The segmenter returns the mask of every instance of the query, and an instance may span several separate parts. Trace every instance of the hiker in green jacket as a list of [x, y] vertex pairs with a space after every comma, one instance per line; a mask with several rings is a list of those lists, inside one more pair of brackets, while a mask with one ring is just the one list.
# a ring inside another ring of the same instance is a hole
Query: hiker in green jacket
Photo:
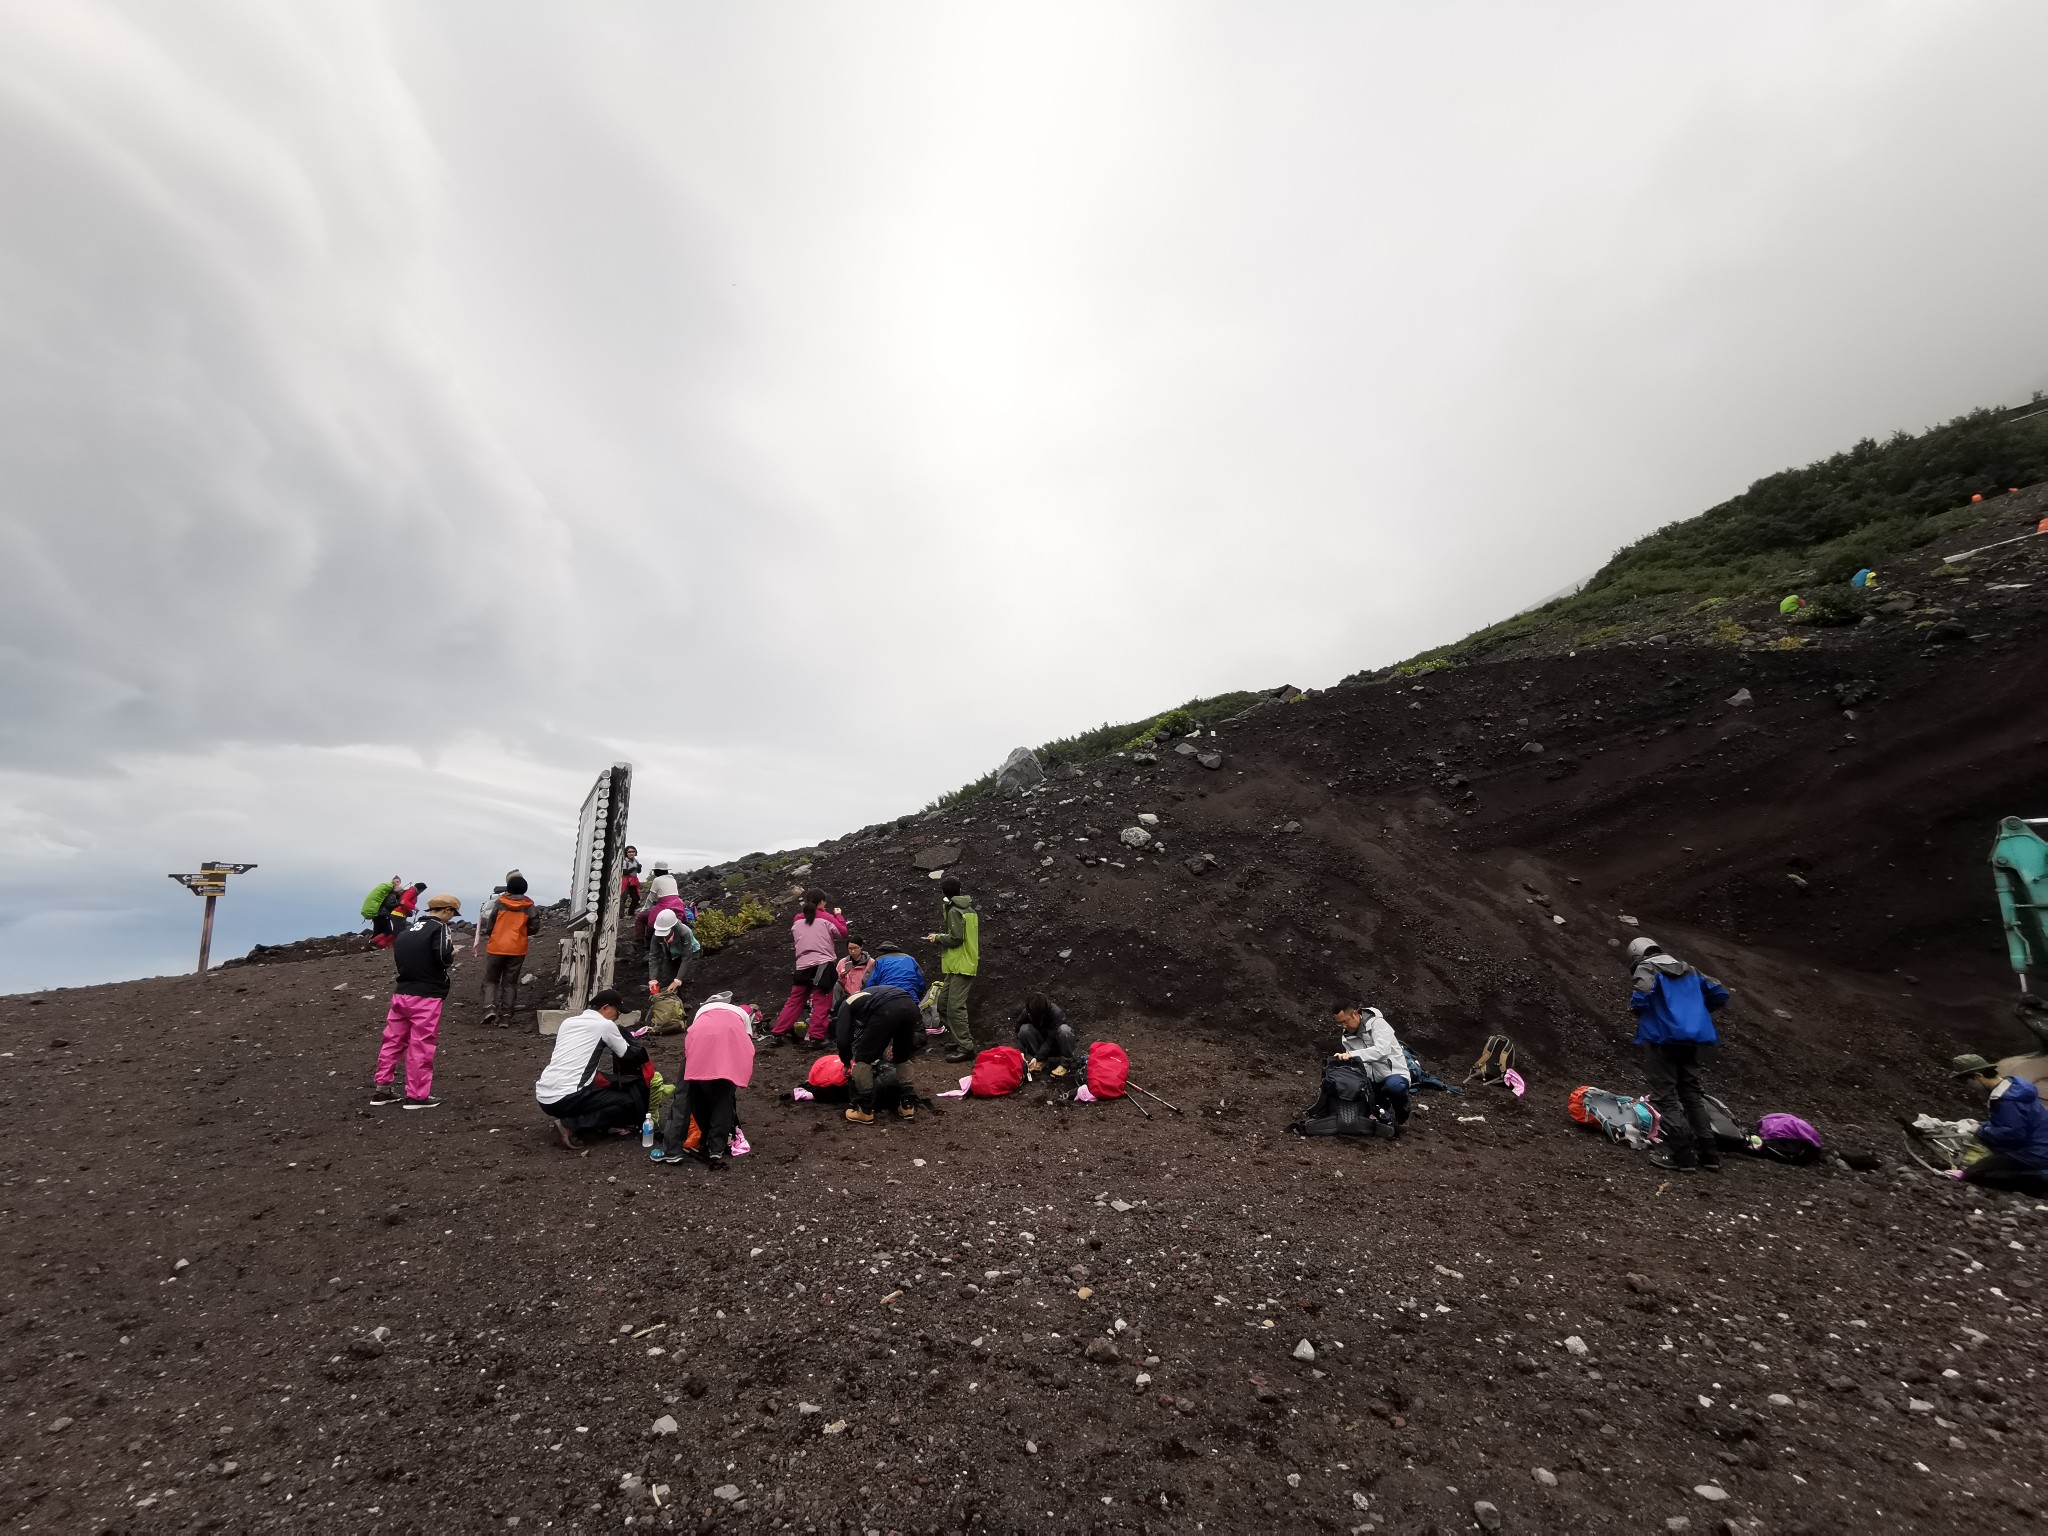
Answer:
[[928, 935], [926, 939], [942, 948], [940, 967], [942, 982], [939, 1010], [949, 1036], [948, 1062], [962, 1062], [974, 1058], [975, 1046], [969, 1023], [969, 995], [978, 971], [978, 913], [974, 909], [972, 898], [963, 894], [959, 878], [949, 875], [941, 883], [946, 931]]

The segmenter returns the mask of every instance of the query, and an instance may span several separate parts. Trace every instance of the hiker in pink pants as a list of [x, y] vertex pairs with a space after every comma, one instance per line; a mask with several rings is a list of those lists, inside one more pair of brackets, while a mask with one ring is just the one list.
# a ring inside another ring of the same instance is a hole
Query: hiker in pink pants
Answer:
[[[442, 1006], [449, 989], [453, 946], [447, 924], [461, 912], [459, 898], [443, 893], [429, 899], [426, 918], [396, 937], [393, 950], [397, 973], [369, 1103], [379, 1107], [402, 1101], [405, 1110], [422, 1110], [439, 1106], [431, 1091]], [[402, 1097], [394, 1079], [402, 1056], [405, 1068], [405, 1088]]]
[[[848, 925], [839, 909], [823, 910], [824, 893], [814, 887], [804, 892], [801, 908], [791, 923], [795, 957], [792, 988], [775, 1022], [766, 1046], [773, 1049], [791, 1041], [814, 1048], [824, 1043], [832, 991], [835, 984], [839, 942], [847, 934]], [[796, 1036], [792, 1028], [808, 1007], [808, 1037]]]

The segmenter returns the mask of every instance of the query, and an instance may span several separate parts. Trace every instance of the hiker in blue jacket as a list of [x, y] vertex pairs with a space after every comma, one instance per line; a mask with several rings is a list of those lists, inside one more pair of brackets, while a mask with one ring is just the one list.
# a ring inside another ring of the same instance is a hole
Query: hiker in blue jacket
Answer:
[[864, 983], [870, 989], [883, 986], [894, 987], [909, 993], [914, 999], [923, 997], [927, 982], [916, 960], [892, 943], [885, 942], [875, 945], [873, 963]]
[[2001, 1076], [1995, 1066], [1980, 1055], [1965, 1055], [1953, 1059], [1954, 1075], [1969, 1078], [1989, 1096], [1987, 1115], [1977, 1128], [1976, 1140], [1989, 1149], [1986, 1155], [1967, 1164], [1961, 1174], [1965, 1182], [2035, 1195], [2048, 1190], [2048, 1107], [2043, 1107], [2036, 1084], [2022, 1078]]
[[1633, 1042], [1644, 1047], [1651, 1090], [1647, 1097], [1658, 1112], [1667, 1151], [1652, 1154], [1652, 1163], [1672, 1171], [1719, 1170], [1721, 1162], [1706, 1104], [1698, 1064], [1700, 1050], [1719, 1041], [1711, 1016], [1728, 1002], [1729, 993], [1721, 983], [1665, 952], [1657, 942], [1647, 937], [1631, 941], [1626, 953], [1633, 969], [1630, 1005], [1639, 1022]]

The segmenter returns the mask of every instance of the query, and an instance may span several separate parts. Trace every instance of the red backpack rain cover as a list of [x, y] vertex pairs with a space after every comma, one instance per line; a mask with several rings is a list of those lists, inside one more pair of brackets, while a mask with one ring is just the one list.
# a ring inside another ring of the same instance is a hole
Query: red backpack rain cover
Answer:
[[1097, 1041], [1089, 1046], [1085, 1079], [1091, 1095], [1099, 1100], [1124, 1096], [1130, 1073], [1128, 1055], [1122, 1047], [1113, 1043]]
[[807, 1083], [813, 1089], [843, 1087], [848, 1081], [845, 1065], [837, 1055], [829, 1052], [819, 1056], [808, 1070]]
[[1023, 1056], [1016, 1047], [995, 1047], [980, 1052], [974, 1063], [968, 1090], [971, 1096], [982, 1097], [1005, 1096], [1016, 1091], [1023, 1082]]

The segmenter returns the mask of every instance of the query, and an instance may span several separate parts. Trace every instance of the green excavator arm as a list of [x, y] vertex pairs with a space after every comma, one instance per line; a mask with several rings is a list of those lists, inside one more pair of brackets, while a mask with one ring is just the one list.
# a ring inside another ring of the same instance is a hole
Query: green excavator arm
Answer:
[[2036, 993], [2029, 981], [2048, 965], [2048, 844], [2024, 818], [2006, 817], [2002, 818], [1990, 857], [2011, 967], [2018, 974], [2022, 992]]

